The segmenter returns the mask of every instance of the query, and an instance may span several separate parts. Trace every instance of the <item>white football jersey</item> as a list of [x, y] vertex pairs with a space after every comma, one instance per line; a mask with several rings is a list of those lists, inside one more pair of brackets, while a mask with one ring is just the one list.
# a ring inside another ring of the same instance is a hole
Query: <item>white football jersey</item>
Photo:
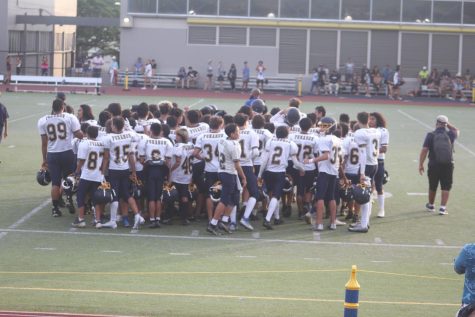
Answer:
[[219, 141], [227, 138], [226, 133], [222, 132], [215, 133], [209, 132], [199, 135], [196, 141], [195, 148], [201, 150], [200, 156], [204, 159], [205, 163], [205, 172], [218, 172], [219, 164], [219, 158], [218, 145]]
[[241, 148], [237, 140], [221, 139], [218, 144], [219, 161], [219, 165], [218, 172], [220, 173], [224, 172], [225, 173], [237, 175], [237, 171], [235, 167], [235, 162], [240, 160], [241, 154]]
[[143, 133], [138, 133], [136, 134], [137, 140], [133, 143], [135, 155], [135, 168], [137, 172], [143, 171], [144, 167], [142, 163], [141, 163], [139, 159], [140, 157], [139, 153], [139, 149], [142, 143], [147, 141], [146, 140], [150, 138], [145, 134]]
[[53, 153], [64, 152], [72, 149], [72, 140], [75, 132], [80, 130], [80, 124], [76, 116], [68, 113], [62, 113], [60, 114], [47, 115], [39, 119], [38, 124], [38, 130], [40, 135], [46, 135], [48, 140], [47, 145], [47, 152]]
[[81, 139], [75, 138], [73, 138], [72, 143], [72, 150], [75, 155], [77, 155], [78, 151], [79, 145], [81, 142], [86, 140], [86, 138]]
[[289, 140], [293, 141], [298, 147], [297, 159], [304, 165], [304, 169], [307, 171], [312, 171], [316, 169], [315, 163], [304, 164], [305, 159], [313, 160], [318, 153], [318, 142], [319, 138], [315, 135], [306, 133], [306, 134], [299, 133], [289, 134]]
[[253, 166], [252, 155], [252, 149], [259, 149], [259, 139], [257, 134], [250, 128], [245, 128], [247, 129], [240, 130], [240, 136], [239, 143], [241, 147], [241, 155], [240, 162], [241, 166]]
[[327, 135], [323, 136], [319, 139], [318, 150], [321, 156], [325, 152], [329, 152], [329, 158], [326, 160], [318, 162], [318, 171], [326, 173], [330, 175], [334, 175], [338, 176], [339, 166], [340, 166], [341, 146], [341, 139], [333, 135]]
[[354, 141], [354, 136], [349, 136], [349, 135], [343, 139], [342, 144], [342, 155], [346, 158], [346, 162], [344, 168], [344, 172], [347, 174], [359, 174], [359, 148], [358, 144]]
[[[388, 146], [389, 144], [389, 132], [386, 128], [382, 127], [378, 128], [377, 128], [380, 132], [381, 136], [380, 143], [380, 148], [383, 146]], [[378, 158], [379, 159], [385, 159], [385, 153], [379, 153]]]
[[129, 154], [135, 150], [134, 143], [138, 141], [136, 134], [131, 131], [119, 133], [118, 134], [114, 133], [108, 134], [103, 140], [105, 150], [109, 150], [110, 155], [109, 164], [109, 169], [114, 170], [125, 170], [129, 169]]
[[255, 158], [254, 159], [253, 164], [257, 166], [261, 165], [262, 161], [261, 157], [266, 145], [273, 137], [272, 133], [269, 130], [265, 129], [253, 129], [254, 131], [258, 136], [259, 148], [258, 146], [259, 152], [259, 156]]
[[172, 167], [175, 163], [177, 158], [180, 158], [181, 161], [180, 166], [171, 172], [171, 181], [181, 184], [190, 184], [192, 181], [192, 154], [195, 146], [191, 143], [186, 144], [184, 143], [179, 143], [174, 146], [172, 152], [173, 154], [171, 163]]
[[139, 147], [139, 156], [144, 157], [146, 162], [149, 161], [159, 161], [163, 160], [163, 161], [167, 158], [171, 158], [173, 154], [173, 146], [170, 140], [163, 138], [157, 138], [159, 139], [151, 138], [147, 138]]
[[272, 172], [285, 172], [289, 161], [293, 155], [297, 155], [298, 151], [298, 148], [296, 144], [288, 139], [280, 139], [275, 137], [266, 144], [265, 151], [269, 154], [268, 161], [266, 166], [266, 170]]
[[362, 146], [366, 147], [366, 165], [378, 165], [377, 159], [379, 154], [379, 145], [381, 137], [380, 131], [374, 128], [363, 128], [357, 130], [354, 134], [355, 141], [361, 148]]
[[[196, 141], [199, 136], [204, 133], [209, 132], [209, 125], [205, 123], [201, 122], [195, 127], [187, 127], [189, 135], [189, 140], [194, 144], [196, 144]], [[201, 161], [195, 158], [192, 160], [193, 164], [200, 162]]]
[[77, 158], [85, 161], [81, 171], [81, 179], [97, 182], [101, 182], [103, 178], [101, 169], [102, 165], [104, 150], [104, 146], [103, 142], [99, 141], [89, 140], [85, 140], [79, 144]]

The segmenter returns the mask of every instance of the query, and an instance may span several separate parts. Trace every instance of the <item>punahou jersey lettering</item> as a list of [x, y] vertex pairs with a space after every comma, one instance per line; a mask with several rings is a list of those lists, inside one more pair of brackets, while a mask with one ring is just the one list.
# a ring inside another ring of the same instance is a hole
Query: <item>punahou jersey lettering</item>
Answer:
[[361, 147], [365, 146], [366, 150], [366, 165], [378, 165], [377, 159], [379, 154], [379, 145], [381, 137], [380, 131], [374, 128], [363, 128], [357, 130], [354, 134], [355, 142]]
[[[195, 127], [187, 127], [189, 136], [189, 140], [194, 144], [196, 144], [196, 141], [199, 136], [204, 133], [209, 132], [209, 125], [205, 123], [201, 122]], [[196, 159], [193, 159], [193, 164], [200, 162], [200, 160]]]
[[[388, 146], [389, 144], [389, 132], [386, 128], [382, 127], [378, 127], [380, 128], [376, 128], [380, 131], [381, 136], [380, 143], [380, 148], [384, 146]], [[384, 160], [385, 158], [385, 153], [379, 153], [378, 158]]]
[[240, 134], [239, 143], [241, 147], [241, 151], [240, 162], [241, 166], [248, 166], [252, 167], [253, 165], [252, 156], [252, 152], [254, 148], [259, 149], [259, 139], [257, 134], [250, 128], [245, 128], [247, 129], [240, 130]]
[[190, 184], [192, 181], [192, 154], [195, 146], [191, 143], [178, 143], [173, 147], [172, 152], [172, 158], [171, 165], [173, 166], [175, 163], [177, 158], [180, 158], [181, 161], [179, 166], [171, 172], [171, 181], [181, 184]]
[[236, 175], [238, 174], [235, 166], [235, 162], [240, 160], [241, 154], [241, 148], [237, 140], [221, 139], [218, 144], [219, 161], [219, 165], [218, 172], [221, 173], [226, 173]]
[[298, 148], [296, 144], [288, 139], [282, 139], [274, 137], [266, 145], [265, 151], [268, 153], [268, 161], [266, 166], [266, 170], [272, 172], [285, 172], [289, 161], [293, 155], [297, 155], [298, 151]]
[[139, 156], [144, 157], [146, 162], [149, 161], [163, 161], [167, 158], [171, 158], [173, 154], [173, 146], [170, 140], [163, 138], [157, 138], [159, 139], [152, 138], [148, 138], [143, 142], [139, 148]]
[[329, 157], [327, 160], [319, 161], [318, 164], [318, 171], [326, 173], [330, 175], [334, 175], [338, 176], [338, 172], [340, 164], [341, 148], [341, 139], [333, 135], [326, 135], [319, 138], [318, 150], [321, 156], [325, 152], [329, 152]]
[[114, 170], [125, 170], [129, 169], [129, 153], [133, 153], [135, 149], [134, 142], [138, 141], [137, 137], [135, 133], [131, 131], [125, 132], [108, 134], [106, 138], [103, 139], [104, 144], [104, 148], [109, 151], [110, 155], [109, 162], [109, 169]]
[[359, 146], [355, 141], [353, 135], [349, 135], [343, 139], [342, 144], [342, 153], [346, 159], [344, 169], [345, 174], [359, 174]]
[[103, 142], [94, 140], [85, 140], [79, 144], [77, 156], [78, 160], [85, 160], [84, 164], [82, 168], [80, 178], [85, 180], [97, 182], [101, 182], [103, 178], [101, 169], [102, 165], [104, 150], [104, 146]]
[[[289, 134], [289, 140], [293, 141], [297, 145], [298, 149], [297, 157], [298, 161], [302, 163], [304, 166], [305, 171], [312, 171], [316, 169], [315, 163], [304, 164], [304, 160], [307, 159], [312, 160], [318, 152], [318, 144], [319, 138], [312, 134], [305, 133], [305, 134], [301, 133]], [[296, 169], [296, 167], [293, 168]]]
[[80, 130], [80, 124], [76, 116], [68, 113], [62, 113], [60, 114], [47, 115], [39, 119], [38, 124], [38, 130], [40, 135], [46, 135], [48, 140], [47, 145], [47, 152], [52, 153], [64, 152], [72, 149], [73, 133]]
[[207, 132], [199, 136], [196, 141], [195, 148], [200, 149], [201, 151], [200, 156], [204, 159], [205, 163], [205, 172], [218, 172], [219, 164], [219, 158], [218, 145], [219, 141], [228, 138], [224, 132]]
[[253, 164], [257, 166], [262, 165], [262, 161], [261, 157], [266, 145], [273, 137], [272, 133], [269, 130], [265, 129], [253, 129], [254, 132], [258, 135], [258, 139], [259, 145], [258, 144], [259, 156], [255, 158], [254, 157]]

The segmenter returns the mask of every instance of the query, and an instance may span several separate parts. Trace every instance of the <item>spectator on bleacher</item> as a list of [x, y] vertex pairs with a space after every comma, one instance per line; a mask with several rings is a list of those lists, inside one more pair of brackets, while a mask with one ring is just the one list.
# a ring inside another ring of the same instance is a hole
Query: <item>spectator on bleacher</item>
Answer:
[[188, 71], [186, 77], [186, 82], [187, 80], [186, 86], [187, 88], [191, 88], [191, 87], [196, 85], [198, 77], [198, 72], [191, 67], [193, 66], [189, 66], [188, 69]]
[[464, 89], [471, 89], [472, 83], [472, 76], [470, 71], [471, 70], [467, 68], [464, 75]]
[[96, 54], [95, 54], [92, 60], [93, 72], [93, 77], [98, 78], [102, 77], [101, 76], [101, 71], [104, 64], [104, 61], [102, 55]]
[[378, 66], [374, 66], [371, 73], [373, 87], [374, 87], [376, 93], [377, 95], [382, 87], [383, 79], [379, 70]]
[[21, 57], [19, 56], [17, 56], [16, 59], [16, 75], [21, 75], [22, 61]]
[[318, 70], [319, 79], [319, 83], [320, 89], [325, 89], [326, 82], [328, 77], [327, 78], [327, 74], [325, 68], [322, 64], [320, 64], [317, 70]]
[[448, 69], [444, 69], [441, 74], [441, 77], [446, 76], [450, 78], [451, 76], [451, 74]]
[[158, 85], [158, 72], [157, 63], [155, 59], [153, 59], [151, 60], [152, 74], [151, 83], [153, 86], [153, 90], [156, 90]]
[[135, 76], [139, 75], [139, 74], [143, 73], [143, 70], [144, 66], [141, 57], [138, 57], [136, 63], [134, 65]]
[[148, 59], [145, 66], [144, 75], [144, 86], [140, 89], [145, 90], [147, 89], [147, 85], [151, 85], [152, 73], [152, 67], [150, 59], [149, 61]]
[[318, 69], [314, 67], [312, 77], [312, 81], [310, 90], [310, 94], [312, 94], [314, 89], [315, 89], [315, 95], [318, 95], [319, 93], [319, 76]]
[[2, 136], [3, 138], [7, 138], [8, 134], [8, 123], [7, 123], [9, 116], [7, 109], [1, 102], [0, 105], [0, 144], [2, 140]]
[[109, 72], [110, 76], [110, 85], [112, 85], [117, 86], [118, 82], [118, 75], [119, 65], [117, 61], [115, 56], [112, 56], [112, 61], [111, 63]]
[[367, 97], [371, 97], [370, 91], [371, 77], [370, 70], [364, 63], [361, 71], [360, 82], [365, 91], [365, 96]]
[[227, 76], [230, 83], [231, 89], [233, 92], [235, 89], [235, 84], [237, 76], [237, 71], [236, 67], [234, 63], [232, 63], [228, 72], [228, 76]]
[[360, 77], [358, 76], [353, 76], [353, 81], [351, 83], [351, 87], [350, 94], [357, 95], [359, 95], [360, 79]]
[[175, 80], [176, 84], [176, 88], [178, 88], [180, 85], [183, 89], [185, 85], [185, 79], [187, 75], [187, 74], [186, 70], [184, 66], [181, 66], [177, 74], [177, 76]]
[[426, 66], [424, 66], [423, 65], [422, 70], [419, 71], [418, 76], [419, 85], [427, 85], [427, 84], [429, 77], [429, 73]]
[[346, 64], [345, 65], [345, 82], [349, 83], [352, 82], [353, 78], [354, 68], [354, 64], [351, 58], [348, 58], [348, 60]]
[[220, 62], [219, 60], [218, 64], [217, 73], [217, 79], [219, 83], [219, 88], [222, 92], [224, 88], [224, 86], [223, 88], [225, 78], [226, 70], [225, 72], [224, 67], [221, 60]]
[[438, 91], [440, 84], [440, 77], [437, 68], [433, 68], [430, 74], [427, 82], [428, 88], [433, 89], [437, 89]]
[[338, 95], [340, 79], [340, 75], [336, 70], [332, 70], [332, 71], [329, 76], [329, 86], [328, 84], [329, 90], [329, 94], [333, 94], [336, 96]]
[[212, 88], [213, 83], [212, 81], [213, 75], [213, 71], [212, 60], [209, 60], [207, 65], [206, 72], [206, 79], [204, 87], [204, 90], [211, 90]]
[[400, 88], [404, 83], [404, 81], [400, 71], [400, 65], [397, 65], [393, 76], [392, 85], [392, 93], [389, 97], [394, 100], [402, 100], [402, 98], [400, 96]]
[[457, 73], [455, 78], [452, 79], [452, 83], [453, 87], [452, 92], [451, 100], [456, 100], [460, 95], [460, 100], [461, 102], [465, 102], [467, 100], [465, 95], [463, 91], [464, 89], [464, 85], [463, 78], [461, 75], [461, 73]]
[[41, 76], [48, 76], [48, 71], [49, 67], [48, 58], [45, 56], [43, 56], [42, 61], [40, 66], [41, 72]]
[[248, 85], [250, 78], [250, 70], [248, 66], [248, 62], [244, 60], [244, 64], [242, 72], [242, 91], [247, 91], [248, 89]]
[[387, 84], [392, 80], [391, 75], [392, 72], [390, 67], [389, 64], [386, 64], [383, 69], [382, 73], [384, 84]]
[[11, 72], [12, 74], [11, 61], [10, 56], [7, 56], [6, 59], [6, 74], [4, 79], [4, 83], [6, 86], [6, 91], [9, 91], [9, 87], [11, 80]]
[[439, 88], [439, 96], [443, 98], [446, 98], [451, 99], [451, 98], [453, 87], [452, 81], [451, 80], [449, 75], [448, 77], [446, 72], [446, 75], [441, 75], [440, 83]]
[[258, 64], [256, 67], [257, 76], [256, 77], [256, 86], [258, 89], [260, 85], [261, 88], [259, 89], [263, 90], [264, 88], [264, 82], [266, 81], [265, 76], [266, 67], [265, 67], [263, 62], [261, 59], [259, 62], [258, 60]]

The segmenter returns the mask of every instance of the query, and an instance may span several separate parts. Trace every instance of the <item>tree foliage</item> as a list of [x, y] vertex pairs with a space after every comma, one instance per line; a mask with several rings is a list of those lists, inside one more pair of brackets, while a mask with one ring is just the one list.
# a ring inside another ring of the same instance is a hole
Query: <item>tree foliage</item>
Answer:
[[[100, 52], [105, 55], [117, 55], [119, 51], [119, 47], [120, 31], [118, 27], [90, 27], [78, 26], [76, 40], [77, 52], [80, 57], [85, 57], [90, 49], [98, 48]], [[78, 5], [77, 10], [79, 17], [96, 17], [119, 18], [120, 14], [120, 6], [115, 5], [116, 0], [77, 0]]]

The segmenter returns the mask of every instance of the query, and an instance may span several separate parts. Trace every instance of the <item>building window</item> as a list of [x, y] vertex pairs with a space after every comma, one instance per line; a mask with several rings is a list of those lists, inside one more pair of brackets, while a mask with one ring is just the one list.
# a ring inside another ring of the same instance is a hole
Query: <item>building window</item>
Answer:
[[280, 16], [284, 18], [309, 18], [309, 0], [281, 0], [281, 11]]
[[272, 17], [272, 15], [276, 17], [277, 17], [279, 13], [278, 10], [278, 0], [250, 0], [251, 2], [251, 8], [250, 15], [254, 17]]
[[475, 2], [464, 2], [464, 10], [463, 23], [466, 24], [475, 24]]
[[400, 14], [401, 4], [400, 0], [373, 0], [372, 16], [372, 20], [377, 21], [400, 21]]
[[157, 13], [157, 0], [129, 0], [128, 3], [128, 11], [131, 13]]
[[219, 9], [219, 15], [228, 16], [248, 16], [248, 12], [249, 0], [220, 0]]
[[217, 0], [189, 0], [189, 10], [194, 12], [194, 14], [199, 15], [217, 15]]
[[461, 11], [462, 5], [461, 1], [434, 1], [433, 22], [436, 23], [454, 23], [458, 24], [461, 23]]
[[186, 14], [187, 12], [187, 0], [159, 0], [158, 5], [158, 12], [162, 14]]
[[431, 1], [423, 0], [403, 0], [403, 22], [410, 22], [431, 23]]
[[220, 27], [219, 38], [219, 44], [224, 45], [246, 45], [247, 41], [247, 30], [246, 28], [238, 27]]
[[331, 0], [311, 0], [311, 19], [339, 19], [339, 1]]
[[189, 27], [188, 42], [190, 44], [197, 44], [216, 45], [216, 27], [191, 26]]
[[370, 16], [369, 17], [370, 7], [370, 0], [342, 0], [342, 6], [341, 19], [346, 20], [369, 20]]
[[250, 28], [249, 37], [249, 45], [252, 46], [264, 46], [275, 47], [276, 45], [276, 29], [266, 28]]

